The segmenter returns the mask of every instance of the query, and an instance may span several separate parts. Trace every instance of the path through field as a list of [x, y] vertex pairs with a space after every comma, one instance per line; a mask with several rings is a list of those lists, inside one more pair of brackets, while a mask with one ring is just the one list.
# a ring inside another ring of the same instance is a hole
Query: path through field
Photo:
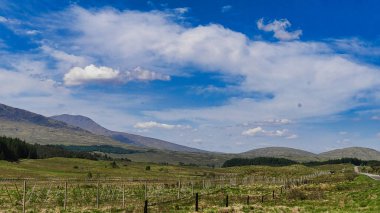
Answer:
[[354, 169], [356, 173], [360, 174], [365, 175], [375, 180], [380, 180], [380, 175], [378, 175], [367, 173], [363, 173], [359, 171], [359, 167], [357, 166], [355, 166]]

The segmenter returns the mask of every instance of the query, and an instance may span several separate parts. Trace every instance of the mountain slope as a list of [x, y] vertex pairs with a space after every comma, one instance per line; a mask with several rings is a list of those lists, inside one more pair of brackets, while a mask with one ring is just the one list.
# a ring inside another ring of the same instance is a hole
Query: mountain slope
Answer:
[[326, 152], [320, 153], [318, 156], [322, 159], [330, 159], [349, 158], [356, 158], [364, 160], [380, 160], [380, 152], [376, 150], [368, 148], [358, 147], [348, 147], [350, 148], [346, 148], [333, 150]]
[[59, 121], [64, 122], [70, 125], [81, 128], [98, 135], [108, 136], [115, 140], [128, 144], [141, 147], [158, 149], [161, 150], [167, 150], [185, 152], [207, 152], [202, 150], [180, 145], [157, 139], [138, 135], [121, 132], [112, 131], [105, 128], [101, 126], [91, 119], [87, 117], [79, 115], [70, 115], [64, 114], [62, 115], [52, 116], [51, 118]]
[[317, 161], [319, 160], [318, 155], [317, 155], [313, 153], [302, 150], [290, 148], [282, 147], [269, 147], [265, 148], [261, 148], [252, 150], [239, 154], [242, 157], [248, 158], [263, 157], [271, 157], [284, 158], [297, 161]]
[[88, 131], [67, 124], [63, 122], [48, 118], [44, 116], [24, 110], [11, 107], [0, 103], [0, 135], [3, 135], [11, 137], [17, 137], [31, 143], [48, 144], [81, 145], [98, 145], [105, 144], [119, 146], [124, 146], [126, 145], [107, 137], [95, 135]]

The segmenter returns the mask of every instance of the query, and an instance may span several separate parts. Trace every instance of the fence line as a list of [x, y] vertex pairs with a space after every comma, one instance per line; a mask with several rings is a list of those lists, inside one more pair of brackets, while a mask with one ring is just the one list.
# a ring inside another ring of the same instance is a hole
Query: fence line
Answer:
[[[177, 180], [141, 179], [128, 179], [110, 178], [103, 181], [99, 180], [57, 179], [47, 180], [29, 179], [1, 179], [0, 204], [0, 208], [14, 207], [21, 206], [24, 213], [28, 207], [34, 208], [40, 204], [47, 207], [50, 206], [60, 207], [66, 210], [70, 208], [84, 206], [91, 206], [91, 202], [98, 209], [103, 205], [109, 205], [114, 204], [126, 209], [126, 201], [137, 203], [150, 200], [152, 203], [146, 203], [146, 208], [156, 206], [179, 202], [188, 202], [194, 200], [194, 193], [196, 190], [196, 197], [201, 198], [218, 194], [226, 194], [226, 206], [228, 206], [228, 201], [232, 199], [232, 196], [222, 192], [228, 187], [232, 187], [259, 184], [269, 184], [274, 187], [268, 192], [259, 194], [247, 194], [239, 196], [235, 195], [233, 197], [238, 197], [246, 200], [247, 205], [253, 200], [261, 198], [261, 202], [265, 202], [268, 196], [272, 195], [272, 199], [276, 198], [276, 191], [281, 195], [284, 190], [300, 185], [309, 183], [318, 176], [331, 174], [326, 171], [320, 171], [315, 173], [294, 178], [286, 178], [259, 176], [231, 177], [222, 176], [210, 179], [181, 179]], [[21, 194], [18, 185], [22, 180], [23, 185]]]

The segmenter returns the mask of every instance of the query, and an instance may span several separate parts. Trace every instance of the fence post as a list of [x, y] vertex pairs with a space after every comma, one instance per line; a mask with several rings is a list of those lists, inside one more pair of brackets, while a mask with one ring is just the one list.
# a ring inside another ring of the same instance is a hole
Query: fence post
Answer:
[[67, 186], [67, 181], [65, 181], [65, 187], [64, 202], [64, 210], [66, 210], [67, 206], [67, 190], [68, 184]]
[[198, 212], [198, 201], [199, 197], [197, 192], [196, 194], [195, 201], [195, 211]]
[[275, 199], [275, 191], [273, 190], [272, 194], [272, 198]]
[[145, 181], [145, 194], [144, 195], [146, 201], [147, 199], [147, 181]]
[[144, 209], [144, 213], [148, 213], [148, 200], [145, 200]]
[[226, 195], [226, 207], [228, 207], [228, 195]]
[[261, 201], [263, 204], [264, 200], [264, 195], [262, 195], [261, 199], [262, 197]]
[[124, 210], [125, 206], [125, 184], [122, 185], [122, 191], [123, 189], [122, 194], [122, 205]]
[[194, 184], [192, 180], [191, 184], [192, 190], [192, 195], [194, 195]]
[[177, 198], [180, 199], [180, 194], [181, 186], [181, 182], [179, 179], [178, 184], [178, 191]]
[[280, 194], [282, 194], [283, 189], [282, 185], [280, 189]]
[[27, 212], [26, 211], [26, 207], [25, 205], [26, 199], [26, 180], [24, 180], [23, 185], [23, 202], [22, 200], [23, 204], [23, 213]]
[[248, 206], [250, 202], [250, 198], [248, 194], [247, 199], [247, 204]]
[[96, 207], [98, 210], [99, 206], [99, 182], [97, 182], [97, 186], [96, 201]]

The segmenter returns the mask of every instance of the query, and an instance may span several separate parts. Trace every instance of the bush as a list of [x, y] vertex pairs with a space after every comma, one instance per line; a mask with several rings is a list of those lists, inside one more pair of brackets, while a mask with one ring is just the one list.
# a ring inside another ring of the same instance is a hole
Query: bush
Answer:
[[297, 188], [295, 188], [291, 189], [287, 194], [287, 198], [289, 199], [298, 200], [306, 200], [307, 198], [307, 197], [306, 193], [301, 190]]
[[92, 179], [93, 176], [91, 172], [89, 171], [87, 174], [87, 178], [90, 179]]
[[148, 166], [146, 166], [145, 170], [147, 171], [151, 170], [151, 168], [148, 164]]
[[119, 167], [115, 161], [114, 160], [111, 164], [110, 162], [111, 168], [119, 168]]

